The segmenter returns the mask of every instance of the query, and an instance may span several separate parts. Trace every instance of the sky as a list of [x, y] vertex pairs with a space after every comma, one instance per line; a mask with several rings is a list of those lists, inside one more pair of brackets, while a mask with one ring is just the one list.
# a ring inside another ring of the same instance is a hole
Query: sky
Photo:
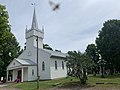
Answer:
[[35, 2], [36, 6], [36, 13], [38, 24], [39, 29], [42, 29], [42, 26], [44, 26], [44, 33], [45, 31], [44, 38], [44, 43], [49, 44], [53, 49], [57, 49], [62, 51], [63, 52], [72, 51], [74, 50], [84, 52], [89, 43], [90, 44], [95, 43], [95, 40], [98, 35], [99, 29], [100, 31], [103, 26], [103, 23], [108, 20], [113, 19], [120, 19], [120, 0], [50, 0], [56, 3], [60, 3], [60, 9], [59, 9], [56, 11], [52, 11], [52, 9], [48, 2], [48, 0], [0, 0], [0, 4], [5, 5], [9, 15], [9, 21], [12, 29], [12, 33], [14, 34], [17, 39], [17, 40], [22, 48], [24, 47], [24, 43], [26, 42], [25, 37], [25, 29], [27, 24], [27, 28], [29, 29], [31, 28], [33, 12], [34, 7], [30, 4]]

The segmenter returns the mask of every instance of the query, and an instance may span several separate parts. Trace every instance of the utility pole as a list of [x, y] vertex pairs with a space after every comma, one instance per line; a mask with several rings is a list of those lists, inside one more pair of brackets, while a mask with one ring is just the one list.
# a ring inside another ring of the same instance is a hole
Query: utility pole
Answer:
[[39, 68], [38, 64], [39, 66], [38, 59], [38, 36], [35, 37], [37, 37], [36, 42], [37, 40], [37, 89], [39, 89]]

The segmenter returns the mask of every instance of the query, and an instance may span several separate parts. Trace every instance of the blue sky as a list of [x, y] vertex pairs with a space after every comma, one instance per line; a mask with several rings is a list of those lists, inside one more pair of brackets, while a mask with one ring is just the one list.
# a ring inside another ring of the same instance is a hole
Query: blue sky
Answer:
[[40, 30], [44, 24], [45, 32], [44, 44], [45, 43], [46, 43], [50, 45], [53, 49], [57, 49], [63, 51], [61, 52], [66, 52], [70, 50], [78, 50], [82, 52], [85, 50], [87, 45], [93, 43], [95, 43], [95, 40], [98, 35], [98, 31], [102, 28], [102, 24], [106, 21], [110, 19], [120, 19], [120, 0], [50, 0], [60, 4], [60, 9], [57, 11], [53, 12], [48, 2], [48, 0], [0, 0], [0, 3], [6, 6], [7, 10], [9, 14], [9, 20], [12, 27], [12, 31], [15, 36], [22, 47], [24, 46], [25, 40], [25, 32], [26, 24], [29, 30], [31, 27], [32, 18], [33, 12], [33, 5], [32, 7], [31, 3], [36, 3], [36, 15]]

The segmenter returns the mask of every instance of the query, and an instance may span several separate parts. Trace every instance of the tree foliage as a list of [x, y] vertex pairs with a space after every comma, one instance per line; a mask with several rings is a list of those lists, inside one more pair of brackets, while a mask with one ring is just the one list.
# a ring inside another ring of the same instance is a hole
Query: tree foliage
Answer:
[[82, 53], [78, 51], [79, 52], [75, 51], [69, 51], [68, 54], [67, 61], [68, 75], [77, 76], [79, 78], [81, 83], [84, 84], [86, 83], [87, 77], [86, 72], [87, 74], [87, 68], [91, 65], [91, 61], [89, 57], [84, 53]]
[[95, 76], [97, 72], [98, 63], [97, 63], [99, 59], [99, 54], [97, 48], [95, 44], [89, 44], [86, 49], [86, 54], [90, 57], [93, 62], [93, 66], [91, 67], [92, 69], [93, 74], [94, 73]]
[[98, 53], [97, 48], [95, 44], [89, 44], [86, 49], [86, 54], [95, 62], [93, 63], [97, 63], [98, 59], [98, 55], [99, 57]]
[[53, 50], [48, 44], [47, 44], [43, 44], [43, 48], [46, 49], [54, 51]]
[[120, 20], [109, 20], [107, 21], [103, 24], [103, 28], [99, 31], [99, 35], [97, 39], [96, 37], [96, 42], [98, 50], [102, 57], [102, 59], [103, 59], [108, 62], [105, 64], [109, 67], [107, 68], [114, 68], [112, 67], [116, 68], [120, 68]]
[[6, 75], [6, 68], [13, 58], [17, 57], [18, 56], [20, 52], [20, 48], [19, 44], [16, 39], [14, 35], [12, 34], [10, 26], [8, 19], [9, 18], [8, 16], [8, 12], [6, 10], [5, 6], [4, 6], [0, 4], [0, 77], [3, 76], [5, 77]]

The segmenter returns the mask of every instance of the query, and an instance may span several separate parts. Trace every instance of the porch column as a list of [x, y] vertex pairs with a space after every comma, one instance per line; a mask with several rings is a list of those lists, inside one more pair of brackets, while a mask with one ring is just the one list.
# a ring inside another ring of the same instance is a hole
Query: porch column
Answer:
[[10, 70], [7, 70], [7, 73], [6, 82], [8, 82], [8, 71]]
[[15, 70], [13, 70], [12, 79], [13, 83], [14, 82], [16, 78], [15, 77]]
[[23, 66], [22, 68], [21, 72], [22, 70], [21, 82], [23, 82]]

